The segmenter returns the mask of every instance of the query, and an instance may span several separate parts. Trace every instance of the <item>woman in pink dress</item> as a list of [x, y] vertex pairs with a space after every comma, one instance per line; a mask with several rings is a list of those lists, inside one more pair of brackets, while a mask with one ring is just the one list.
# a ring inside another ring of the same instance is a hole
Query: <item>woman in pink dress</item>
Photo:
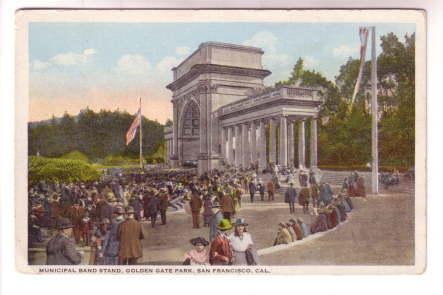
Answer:
[[206, 248], [209, 244], [209, 242], [205, 239], [201, 237], [196, 237], [198, 238], [191, 239], [190, 241], [194, 248], [185, 254], [184, 259], [183, 265], [210, 265], [209, 260], [209, 253]]

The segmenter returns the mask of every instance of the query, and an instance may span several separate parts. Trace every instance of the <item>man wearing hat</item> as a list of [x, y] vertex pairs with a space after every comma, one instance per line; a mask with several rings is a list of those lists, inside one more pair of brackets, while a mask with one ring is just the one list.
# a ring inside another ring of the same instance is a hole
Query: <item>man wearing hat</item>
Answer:
[[85, 216], [85, 209], [80, 205], [80, 201], [76, 200], [73, 205], [68, 208], [66, 216], [70, 219], [73, 225], [73, 231], [76, 244], [77, 243], [79, 243], [81, 238], [81, 230], [83, 222], [82, 221]]
[[104, 252], [105, 264], [108, 265], [117, 265], [118, 263], [119, 244], [118, 235], [118, 229], [120, 225], [124, 220], [124, 212], [125, 214], [123, 207], [117, 206], [114, 211], [114, 218], [112, 219], [110, 228], [109, 235], [106, 241], [106, 247]]
[[140, 240], [144, 239], [141, 225], [135, 218], [135, 211], [133, 207], [128, 207], [126, 213], [128, 218], [119, 225], [117, 236], [120, 243], [118, 255], [119, 257], [119, 264], [128, 265], [132, 265], [136, 264], [137, 259], [143, 256], [142, 246]]
[[109, 231], [110, 220], [104, 217], [100, 222], [98, 227], [94, 233], [92, 237], [91, 253], [90, 258], [90, 265], [105, 265], [104, 256], [104, 249], [106, 249], [106, 242], [108, 241]]
[[159, 207], [159, 209], [161, 217], [162, 225], [165, 225], [167, 221], [166, 217], [166, 213], [169, 205], [169, 195], [166, 187], [162, 187], [160, 190], [159, 197], [160, 202]]
[[232, 254], [233, 256], [232, 250], [229, 239], [227, 235], [229, 230], [233, 227], [231, 223], [228, 219], [222, 219], [217, 227], [218, 231], [214, 239], [211, 244], [210, 249], [210, 261], [211, 265], [232, 265]]
[[199, 228], [200, 226], [199, 218], [201, 209], [203, 204], [199, 194], [197, 191], [194, 191], [192, 195], [191, 199], [189, 203], [191, 209], [193, 224], [193, 228]]
[[50, 239], [47, 245], [46, 251], [47, 255], [47, 265], [75, 265], [80, 264], [81, 260], [81, 254], [76, 250], [75, 246], [75, 241], [71, 238], [73, 230], [72, 231], [73, 226], [70, 220], [66, 218], [63, 218], [58, 221], [58, 233], [54, 237]]
[[151, 220], [151, 225], [153, 229], [155, 226], [158, 213], [160, 205], [160, 200], [158, 196], [159, 195], [153, 195], [150, 199], [148, 204], [147, 206], [147, 210]]
[[291, 214], [295, 214], [295, 204], [297, 196], [297, 192], [294, 186], [293, 182], [290, 182], [290, 186], [287, 190], [285, 196], [285, 202], [286, 200], [289, 204], [289, 210]]

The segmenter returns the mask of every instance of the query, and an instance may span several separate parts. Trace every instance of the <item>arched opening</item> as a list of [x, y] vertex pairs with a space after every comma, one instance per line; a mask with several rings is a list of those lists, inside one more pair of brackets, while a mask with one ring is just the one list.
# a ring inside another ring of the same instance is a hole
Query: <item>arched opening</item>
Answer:
[[200, 150], [199, 138], [200, 132], [200, 114], [199, 107], [195, 101], [191, 100], [190, 102], [185, 105], [182, 115], [181, 126], [180, 125], [181, 131], [181, 152], [180, 150], [182, 164], [193, 164], [189, 161], [196, 163]]

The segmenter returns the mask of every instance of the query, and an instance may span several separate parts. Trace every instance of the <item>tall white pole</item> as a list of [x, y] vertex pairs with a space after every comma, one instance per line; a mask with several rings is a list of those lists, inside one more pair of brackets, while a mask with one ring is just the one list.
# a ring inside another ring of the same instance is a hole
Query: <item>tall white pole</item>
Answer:
[[139, 99], [140, 117], [140, 122], [139, 139], [139, 155], [140, 165], [140, 169], [143, 169], [143, 161], [142, 144], [142, 121], [143, 117], [142, 115], [142, 111], [141, 106], [142, 108], [141, 101], [141, 96]]
[[371, 72], [372, 100], [371, 104], [372, 108], [372, 194], [378, 194], [378, 139], [378, 113], [377, 90], [377, 71], [376, 42], [376, 38], [375, 25], [372, 28], [372, 55]]

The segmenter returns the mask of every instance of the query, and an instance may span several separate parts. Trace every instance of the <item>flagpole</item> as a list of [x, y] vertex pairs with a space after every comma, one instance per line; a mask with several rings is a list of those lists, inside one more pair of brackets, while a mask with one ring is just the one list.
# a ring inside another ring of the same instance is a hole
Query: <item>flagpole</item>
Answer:
[[139, 99], [140, 118], [139, 143], [139, 151], [140, 169], [144, 170], [143, 169], [143, 160], [142, 143], [142, 117], [143, 119], [142, 113], [141, 96]]
[[378, 194], [379, 187], [378, 184], [378, 121], [378, 112], [377, 89], [377, 71], [376, 48], [376, 40], [375, 26], [372, 27], [372, 53], [371, 72], [372, 100], [371, 104], [372, 108], [372, 194]]

